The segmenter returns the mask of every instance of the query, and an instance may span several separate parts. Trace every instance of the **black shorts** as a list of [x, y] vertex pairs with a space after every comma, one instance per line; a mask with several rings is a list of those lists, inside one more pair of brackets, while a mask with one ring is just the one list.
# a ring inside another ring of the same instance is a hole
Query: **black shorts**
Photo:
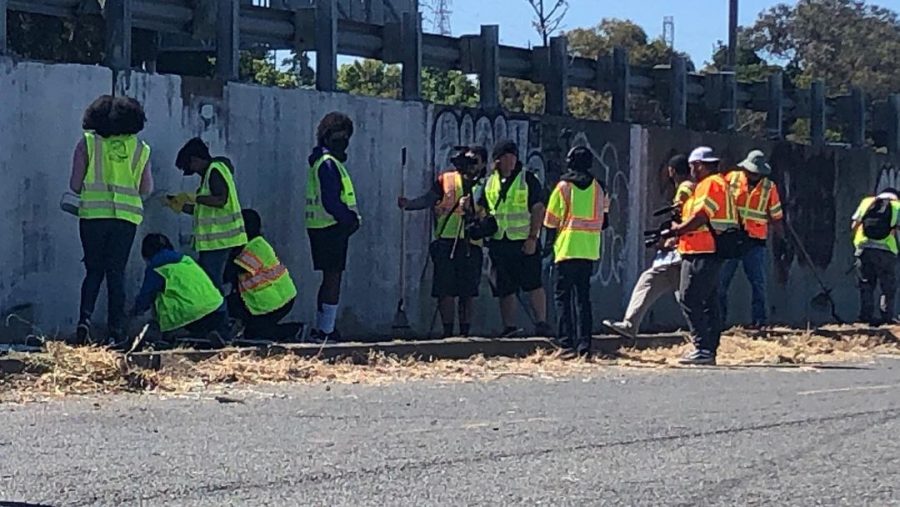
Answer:
[[493, 292], [495, 297], [505, 297], [513, 294], [520, 290], [528, 292], [541, 288], [543, 284], [542, 276], [541, 249], [540, 241], [536, 247], [536, 253], [528, 256], [521, 251], [525, 241], [492, 241], [489, 246], [490, 255], [493, 267], [496, 274], [496, 285]]
[[432, 297], [478, 297], [483, 261], [482, 247], [468, 245], [463, 241], [458, 242], [454, 258], [450, 258], [453, 247], [453, 240], [438, 240], [431, 245], [431, 257], [434, 264], [434, 272], [432, 288]]
[[349, 238], [346, 226], [337, 224], [321, 229], [308, 229], [312, 257], [314, 270], [326, 272], [343, 272], [346, 268], [346, 262]]

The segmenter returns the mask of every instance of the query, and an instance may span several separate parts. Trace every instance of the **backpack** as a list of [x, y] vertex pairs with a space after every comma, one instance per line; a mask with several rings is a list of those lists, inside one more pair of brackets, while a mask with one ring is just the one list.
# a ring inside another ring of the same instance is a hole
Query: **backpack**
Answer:
[[890, 199], [877, 198], [869, 207], [862, 217], [862, 226], [865, 236], [869, 239], [878, 241], [886, 238], [891, 234], [892, 228], [893, 211]]

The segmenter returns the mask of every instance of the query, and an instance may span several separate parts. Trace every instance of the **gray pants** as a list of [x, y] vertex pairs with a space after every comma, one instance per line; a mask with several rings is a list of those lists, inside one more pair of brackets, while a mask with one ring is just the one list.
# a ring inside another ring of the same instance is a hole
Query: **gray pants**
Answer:
[[625, 315], [624, 320], [630, 324], [634, 332], [638, 332], [642, 321], [649, 310], [660, 297], [678, 291], [680, 283], [681, 263], [676, 263], [655, 267], [651, 267], [643, 272], [633, 290]]

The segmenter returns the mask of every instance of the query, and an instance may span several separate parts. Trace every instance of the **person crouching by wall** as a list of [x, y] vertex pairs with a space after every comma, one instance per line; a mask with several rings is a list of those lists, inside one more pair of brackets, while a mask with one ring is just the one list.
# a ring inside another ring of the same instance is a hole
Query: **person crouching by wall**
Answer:
[[161, 332], [165, 335], [183, 329], [193, 337], [207, 338], [214, 347], [224, 347], [228, 334], [227, 316], [223, 296], [206, 272], [189, 256], [176, 252], [168, 238], [163, 234], [151, 233], [144, 238], [140, 252], [147, 264], [144, 281], [136, 300], [132, 315], [137, 316], [143, 314], [152, 307]]
[[136, 136], [143, 130], [146, 119], [141, 104], [133, 98], [104, 95], [95, 100], [85, 111], [83, 122], [84, 133], [75, 150], [69, 188], [80, 196], [79, 215], [79, 233], [83, 249], [83, 261], [87, 272], [82, 283], [79, 318], [76, 330], [76, 344], [83, 345], [97, 341], [91, 338], [91, 320], [101, 286], [106, 281], [108, 296], [108, 344], [118, 348], [123, 345], [125, 337], [125, 301], [124, 276], [137, 228], [143, 219], [143, 206], [141, 195], [152, 193], [153, 183], [150, 167], [150, 146]]
[[297, 289], [287, 269], [277, 256], [273, 247], [261, 234], [261, 218], [254, 209], [243, 209], [242, 215], [249, 242], [240, 249], [235, 249], [235, 257], [225, 268], [225, 280], [232, 285], [232, 292], [227, 298], [229, 316], [241, 320], [244, 325], [244, 337], [251, 339], [266, 339], [277, 340], [295, 337], [299, 330], [299, 325], [278, 324], [292, 310], [297, 294]]

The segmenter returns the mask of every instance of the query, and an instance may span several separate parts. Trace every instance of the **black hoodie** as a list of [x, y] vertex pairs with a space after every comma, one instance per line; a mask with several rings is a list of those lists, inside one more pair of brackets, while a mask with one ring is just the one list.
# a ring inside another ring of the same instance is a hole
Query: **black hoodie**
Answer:
[[[595, 179], [592, 174], [570, 169], [560, 177], [560, 181], [565, 181], [573, 183], [576, 187], [582, 190], [589, 188]], [[604, 213], [604, 219], [603, 228], [604, 230], [609, 227], [609, 220], [608, 213]], [[603, 192], [606, 193], [605, 185], [602, 181], [597, 180]]]

